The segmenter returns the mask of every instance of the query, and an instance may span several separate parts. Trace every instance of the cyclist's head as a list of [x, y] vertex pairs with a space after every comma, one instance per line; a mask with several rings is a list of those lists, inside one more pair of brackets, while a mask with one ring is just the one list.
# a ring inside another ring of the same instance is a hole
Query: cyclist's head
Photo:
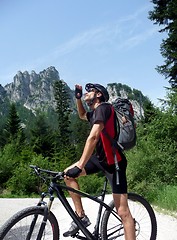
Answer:
[[107, 102], [109, 100], [109, 96], [108, 92], [105, 87], [99, 84], [95, 84], [89, 83], [87, 85], [86, 83], [85, 90], [88, 92], [94, 90], [95, 90], [95, 93], [99, 92], [101, 93], [101, 96], [99, 97], [96, 96], [96, 93], [93, 100], [92, 98], [92, 104], [93, 102], [96, 97], [100, 99], [98, 100], [101, 102]]

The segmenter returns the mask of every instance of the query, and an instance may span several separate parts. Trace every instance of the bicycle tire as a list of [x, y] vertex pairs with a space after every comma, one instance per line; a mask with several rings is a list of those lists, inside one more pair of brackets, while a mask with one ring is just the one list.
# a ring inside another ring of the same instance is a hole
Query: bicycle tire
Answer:
[[[44, 213], [44, 207], [37, 206], [33, 206], [33, 207], [26, 208], [20, 211], [15, 214], [1, 227], [0, 232], [0, 239], [3, 240], [20, 240], [24, 239], [35, 240], [37, 239], [37, 235], [39, 231], [40, 226], [43, 221]], [[59, 240], [59, 228], [58, 223], [56, 218], [52, 212], [50, 212], [48, 216], [45, 228], [41, 239], [44, 240]], [[33, 220], [35, 216], [37, 216], [37, 220], [34, 227], [31, 237], [27, 237], [32, 221]]]
[[[133, 193], [129, 193], [128, 196], [128, 204], [132, 215], [135, 221], [136, 239], [139, 240], [155, 240], [157, 235], [157, 223], [155, 215], [153, 210], [151, 206], [144, 198], [137, 194]], [[124, 232], [123, 225], [120, 218], [118, 216], [114, 216], [112, 212], [108, 210], [105, 210], [105, 211], [102, 218], [101, 229], [101, 239], [103, 240], [116, 239], [124, 239]], [[112, 210], [116, 211], [114, 205], [114, 201], [112, 200], [109, 204]]]

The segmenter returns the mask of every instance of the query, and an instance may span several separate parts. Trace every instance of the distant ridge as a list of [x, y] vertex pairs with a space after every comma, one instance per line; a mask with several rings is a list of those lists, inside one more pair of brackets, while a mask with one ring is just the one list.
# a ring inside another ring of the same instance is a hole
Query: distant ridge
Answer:
[[[24, 107], [34, 112], [39, 109], [46, 112], [49, 108], [53, 108], [54, 104], [53, 84], [57, 80], [61, 80], [58, 72], [54, 66], [51, 66], [43, 70], [37, 74], [34, 70], [30, 73], [27, 71], [22, 72], [18, 71], [14, 77], [12, 83], [8, 84], [4, 87], [0, 86], [0, 103], [11, 102], [15, 102]], [[110, 102], [114, 101], [118, 97], [129, 98], [134, 106], [136, 118], [138, 119], [144, 114], [143, 107], [143, 102], [148, 99], [143, 95], [141, 91], [135, 89], [131, 89], [129, 86], [119, 83], [113, 83], [107, 85], [107, 89], [109, 93], [110, 97]], [[70, 97], [71, 97], [71, 103], [73, 107], [75, 105], [74, 96], [74, 91], [70, 89], [65, 81], [65, 85]]]

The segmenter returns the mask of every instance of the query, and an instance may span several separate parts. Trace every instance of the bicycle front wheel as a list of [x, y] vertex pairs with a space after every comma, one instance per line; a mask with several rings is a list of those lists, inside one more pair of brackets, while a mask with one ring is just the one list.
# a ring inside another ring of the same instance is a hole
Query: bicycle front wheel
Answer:
[[[3, 240], [32, 240], [36, 240], [38, 239], [38, 235], [41, 227], [41, 224], [43, 224], [44, 214], [45, 209], [44, 207], [34, 206], [35, 207], [30, 207], [18, 212], [14, 215], [1, 227], [0, 232], [0, 239]], [[53, 213], [51, 211], [48, 215], [47, 221], [44, 229], [42, 233], [42, 240], [59, 240], [59, 228], [58, 223]]]
[[[132, 216], [134, 219], [135, 223], [136, 239], [139, 240], [154, 240], [156, 239], [157, 231], [157, 224], [155, 215], [153, 210], [150, 204], [142, 197], [137, 194], [133, 193], [129, 193], [128, 196], [128, 203]], [[101, 229], [101, 239], [103, 240], [116, 239], [124, 239], [124, 230], [123, 225], [120, 218], [111, 212], [112, 211], [105, 210], [102, 220]], [[109, 205], [110, 206], [112, 210], [116, 211], [113, 200], [111, 201]]]

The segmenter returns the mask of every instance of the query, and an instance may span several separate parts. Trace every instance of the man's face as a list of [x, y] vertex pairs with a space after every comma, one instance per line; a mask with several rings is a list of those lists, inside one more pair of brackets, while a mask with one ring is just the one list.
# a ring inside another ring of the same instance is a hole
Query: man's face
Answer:
[[97, 89], [91, 88], [84, 94], [84, 100], [86, 103], [89, 102], [89, 101], [94, 99], [96, 95], [97, 91], [95, 90]]

